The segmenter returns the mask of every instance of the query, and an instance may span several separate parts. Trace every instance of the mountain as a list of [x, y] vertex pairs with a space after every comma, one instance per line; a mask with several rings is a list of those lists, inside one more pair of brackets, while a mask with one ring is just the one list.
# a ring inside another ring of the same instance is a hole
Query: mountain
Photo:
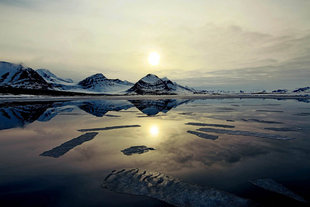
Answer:
[[73, 83], [73, 80], [71, 79], [63, 79], [57, 76], [48, 70], [46, 69], [37, 69], [36, 72], [40, 74], [39, 75], [45, 79], [45, 81], [49, 82], [50, 83], [58, 83], [62, 84], [67, 83]]
[[76, 83], [74, 83], [72, 79], [64, 79], [57, 76], [48, 70], [46, 69], [37, 69], [36, 71], [44, 80], [50, 84], [54, 90], [65, 90], [70, 91], [74, 90], [79, 89], [79, 86], [76, 85]]
[[30, 68], [25, 67], [20, 64], [15, 64], [7, 62], [1, 61], [0, 64], [0, 86], [28, 89], [47, 89], [51, 87], [51, 85], [46, 82], [36, 71]]
[[304, 92], [305, 93], [309, 93], [310, 91], [310, 87], [302, 87], [304, 88], [299, 88], [293, 91], [295, 93], [300, 93]]
[[109, 79], [101, 73], [95, 74], [84, 79], [77, 83], [75, 83], [70, 79], [66, 79], [59, 77], [46, 69], [39, 69], [35, 70], [21, 65], [7, 62], [0, 62], [0, 93], [27, 94], [31, 94], [66, 95], [83, 95], [89, 93], [120, 94], [141, 94], [162, 95], [167, 94], [171, 95], [180, 94], [192, 94], [195, 90], [179, 85], [165, 77], [161, 79], [155, 75], [149, 74], [141, 79], [135, 84], [117, 79]]
[[276, 89], [278, 90], [273, 90], [272, 93], [276, 93], [283, 94], [288, 93], [288, 90], [286, 89]]
[[115, 93], [120, 93], [125, 91], [133, 85], [133, 84], [127, 81], [122, 81], [118, 79], [110, 79], [106, 78], [103, 74], [99, 73], [96, 74], [91, 76], [90, 76], [79, 82], [78, 85], [83, 89], [87, 89], [85, 90], [96, 92]]
[[166, 84], [169, 89], [169, 90], [174, 91], [179, 94], [182, 93], [192, 93], [196, 91], [193, 89], [187, 88], [189, 87], [182, 86], [178, 84], [175, 82], [173, 82], [166, 77], [160, 79]]
[[129, 93], [134, 93], [144, 95], [144, 94], [157, 95], [162, 95], [166, 94], [170, 95], [182, 93], [190, 93], [194, 92], [190, 89], [179, 85], [173, 82], [167, 78], [160, 79], [159, 77], [153, 74], [149, 74], [142, 78], [127, 91]]

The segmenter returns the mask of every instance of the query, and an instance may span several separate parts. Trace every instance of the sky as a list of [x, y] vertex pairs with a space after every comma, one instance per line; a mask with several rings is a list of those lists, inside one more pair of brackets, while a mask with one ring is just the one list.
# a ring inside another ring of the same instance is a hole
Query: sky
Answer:
[[[246, 89], [270, 89], [287, 88], [291, 89], [310, 85], [310, 0], [144, 0], [90, 0], [0, 0], [0, 60], [23, 64], [34, 69], [45, 68], [62, 77], [79, 80], [96, 73], [102, 73], [109, 78], [117, 78], [134, 82], [151, 72], [161, 77], [166, 77], [181, 84], [197, 88], [235, 90]], [[148, 55], [155, 50], [160, 56], [160, 64], [154, 67], [148, 63]]]

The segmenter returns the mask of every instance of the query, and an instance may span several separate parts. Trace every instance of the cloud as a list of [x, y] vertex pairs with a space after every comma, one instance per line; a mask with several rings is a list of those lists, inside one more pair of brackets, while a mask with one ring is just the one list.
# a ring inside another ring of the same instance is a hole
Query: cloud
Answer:
[[[228, 89], [240, 89], [244, 88], [251, 89], [259, 88], [264, 89], [273, 89], [281, 87], [295, 88], [310, 84], [309, 80], [310, 76], [310, 32], [301, 36], [272, 37], [261, 35], [256, 35], [261, 37], [258, 42], [260, 46], [256, 45], [253, 49], [255, 52], [254, 57], [248, 56], [247, 61], [239, 66], [235, 64], [236, 68], [220, 69], [214, 69], [210, 71], [203, 68], [185, 71], [177, 77], [176, 76], [175, 81], [185, 84], [202, 88], [205, 87], [216, 88], [216, 87]], [[187, 77], [185, 78], [177, 78], [179, 77]], [[244, 65], [247, 67], [242, 67]]]
[[[238, 82], [249, 83], [255, 79], [257, 85], [264, 85], [264, 79], [275, 80], [281, 71], [281, 67], [292, 67], [283, 71], [295, 81], [295, 85], [299, 84], [299, 77], [306, 75], [305, 69], [306, 59], [309, 55], [310, 33], [305, 2], [279, 4], [263, 2], [270, 8], [280, 8], [267, 16], [257, 10], [257, 5], [264, 7], [260, 0], [255, 3], [247, 3], [236, 1], [215, 4], [210, 1], [143, 1], [139, 0], [127, 1], [94, 1], [88, 2], [79, 0], [75, 1], [17, 0], [0, 0], [0, 27], [6, 29], [0, 33], [0, 41], [1, 53], [3, 60], [15, 62], [23, 62], [32, 68], [48, 68], [60, 75], [65, 77], [72, 76], [77, 79], [90, 75], [94, 72], [101, 72], [109, 77], [136, 81], [147, 73], [154, 73], [160, 76], [166, 76], [174, 80], [188, 79], [187, 85], [197, 86], [196, 81], [201, 81], [202, 86], [221, 86], [228, 83], [237, 87]], [[156, 67], [151, 67], [147, 62], [147, 54], [154, 50], [159, 52], [161, 56], [161, 64]], [[291, 21], [293, 27], [289, 27], [274, 16], [275, 14]], [[285, 75], [281, 75], [274, 86], [278, 86]], [[289, 12], [300, 8], [300, 14]], [[300, 79], [303, 85], [305, 79]]]

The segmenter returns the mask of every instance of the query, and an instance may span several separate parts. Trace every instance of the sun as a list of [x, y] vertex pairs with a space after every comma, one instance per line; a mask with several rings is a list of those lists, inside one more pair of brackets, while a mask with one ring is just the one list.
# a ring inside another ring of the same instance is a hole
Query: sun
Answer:
[[156, 52], [151, 52], [148, 57], [148, 61], [150, 65], [155, 66], [159, 64], [160, 60], [160, 55]]
[[157, 136], [159, 133], [159, 129], [156, 125], [152, 125], [154, 126], [151, 126], [150, 131], [149, 131], [152, 136]]

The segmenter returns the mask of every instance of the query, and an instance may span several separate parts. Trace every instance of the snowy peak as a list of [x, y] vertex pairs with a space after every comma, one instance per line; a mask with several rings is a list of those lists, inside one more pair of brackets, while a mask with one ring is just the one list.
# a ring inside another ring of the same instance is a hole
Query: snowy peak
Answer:
[[[136, 94], [148, 94], [161, 95], [165, 94], [172, 95], [176, 94], [193, 93], [194, 90], [182, 86], [170, 80], [166, 77], [162, 79], [153, 74], [149, 74], [142, 78], [136, 83], [134, 84], [127, 81], [123, 81], [119, 79], [110, 79], [106, 77], [101, 73], [98, 73], [88, 77], [77, 83], [75, 83], [70, 79], [64, 79], [57, 76], [48, 70], [46, 69], [39, 69], [35, 70], [25, 67], [20, 64], [15, 64], [7, 62], [0, 62], [0, 86], [3, 90], [8, 91], [18, 88], [24, 89], [43, 90], [63, 91], [85, 93], [123, 94], [129, 93]], [[26, 91], [20, 90], [21, 94]]]
[[133, 85], [133, 84], [127, 81], [122, 81], [118, 79], [110, 79], [106, 78], [103, 74], [99, 73], [97, 74], [96, 74], [86, 78], [78, 83], [78, 85], [84, 89], [86, 89], [97, 92], [114, 93], [118, 93], [126, 91], [129, 87]]
[[149, 74], [144, 77], [139, 80], [142, 81], [146, 83], [153, 84], [157, 84], [158, 82], [162, 82], [162, 80], [157, 76], [153, 74]]
[[102, 86], [106, 79], [106, 78], [103, 74], [99, 73], [96, 74], [91, 76], [90, 76], [84, 79], [77, 84], [81, 86], [85, 89], [94, 89], [94, 88]]
[[185, 87], [181, 86], [176, 83], [173, 82], [166, 77], [165, 77], [161, 79], [157, 76], [153, 74], [149, 74], [139, 80], [133, 87], [128, 90], [129, 93], [146, 94], [153, 94], [157, 95], [164, 94], [173, 94], [186, 93], [190, 93], [194, 92], [192, 90]]
[[14, 64], [6, 62], [0, 62], [0, 86], [8, 86], [16, 88], [20, 88], [39, 89], [46, 89], [51, 86], [34, 70], [30, 68], [26, 68], [23, 66], [19, 64]]
[[170, 94], [169, 89], [162, 79], [161, 80], [158, 76], [151, 74], [149, 74], [139, 80], [135, 85], [128, 90], [129, 93], [133, 92], [139, 94]]
[[72, 79], [63, 79], [57, 76], [48, 70], [46, 69], [37, 69], [36, 72], [38, 72], [41, 76], [42, 77], [48, 82], [51, 83], [73, 83]]
[[309, 93], [310, 91], [310, 87], [302, 87], [304, 88], [299, 88], [293, 91], [295, 93], [304, 93], [302, 92], [306, 93]]

